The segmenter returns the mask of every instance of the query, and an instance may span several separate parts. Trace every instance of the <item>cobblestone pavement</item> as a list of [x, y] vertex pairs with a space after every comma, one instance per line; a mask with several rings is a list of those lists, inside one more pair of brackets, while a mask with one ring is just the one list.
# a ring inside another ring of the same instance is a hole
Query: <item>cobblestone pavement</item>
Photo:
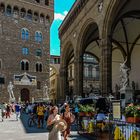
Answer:
[[[5, 118], [3, 122], [0, 121], [0, 140], [47, 140], [48, 136], [48, 132], [46, 131], [46, 127], [38, 129], [37, 127], [28, 127], [27, 123], [28, 117], [26, 114], [22, 115], [20, 119], [17, 121], [16, 122], [16, 118], [15, 120], [15, 114], [11, 115], [11, 118], [6, 119]], [[70, 140], [87, 140], [87, 139], [83, 137], [78, 135], [76, 131], [72, 131], [71, 133], [71, 137], [67, 139]]]

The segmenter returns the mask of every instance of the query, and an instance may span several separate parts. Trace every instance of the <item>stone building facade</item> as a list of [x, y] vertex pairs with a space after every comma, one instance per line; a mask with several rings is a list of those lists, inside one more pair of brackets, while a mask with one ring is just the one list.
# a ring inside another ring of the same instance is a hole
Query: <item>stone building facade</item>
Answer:
[[54, 4], [53, 0], [0, 0], [0, 77], [4, 78], [4, 83], [1, 83], [1, 88], [0, 101], [9, 101], [9, 96], [7, 91], [7, 87], [10, 81], [12, 82], [13, 86], [13, 91], [17, 102], [18, 101], [32, 101], [37, 100], [43, 97], [43, 88], [45, 84], [48, 84], [49, 74], [49, 70], [50, 48], [50, 27], [54, 17]]
[[120, 78], [120, 63], [126, 62], [127, 67], [130, 69], [129, 78], [129, 84], [131, 88], [131, 82], [135, 83], [136, 90], [139, 90], [140, 81], [139, 74], [140, 64], [139, 66], [138, 60], [140, 52], [139, 46], [140, 38], [140, 27], [139, 29], [140, 21], [140, 1], [138, 0], [91, 0], [77, 0], [64, 20], [59, 29], [59, 34], [61, 42], [61, 58], [60, 75], [62, 86], [62, 98], [66, 98], [64, 97], [72, 93], [69, 93], [68, 70], [69, 64], [73, 59], [74, 73], [74, 81], [73, 95], [69, 96], [82, 95], [84, 98], [83, 85], [83, 58], [84, 54], [91, 54], [97, 58], [99, 62], [99, 82], [101, 93], [104, 96], [108, 95], [115, 92], [116, 88], [115, 87], [121, 88]]
[[59, 70], [60, 68], [60, 56], [52, 55], [51, 54], [50, 63], [50, 85], [49, 94], [49, 98], [50, 102], [51, 102], [55, 104], [59, 102], [61, 102], [61, 98], [59, 98], [61, 93], [60, 92], [61, 85], [60, 80]]

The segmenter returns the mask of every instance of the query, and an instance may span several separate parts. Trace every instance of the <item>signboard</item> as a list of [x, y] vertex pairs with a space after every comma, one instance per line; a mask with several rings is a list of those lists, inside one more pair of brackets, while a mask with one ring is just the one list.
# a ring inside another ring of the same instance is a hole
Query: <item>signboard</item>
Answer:
[[113, 119], [121, 119], [121, 104], [120, 100], [114, 100], [112, 101], [113, 111]]
[[36, 76], [32, 76], [28, 74], [25, 72], [24, 74], [18, 75], [14, 75], [14, 84], [17, 85], [36, 85], [37, 84], [36, 80]]

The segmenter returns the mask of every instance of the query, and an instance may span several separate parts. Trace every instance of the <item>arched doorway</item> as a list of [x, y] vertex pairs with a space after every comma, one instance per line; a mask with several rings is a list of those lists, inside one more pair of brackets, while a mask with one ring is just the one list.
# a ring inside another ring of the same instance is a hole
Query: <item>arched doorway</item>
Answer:
[[28, 89], [25, 88], [21, 90], [21, 101], [24, 102], [29, 102], [30, 100], [29, 94], [30, 96], [30, 94]]

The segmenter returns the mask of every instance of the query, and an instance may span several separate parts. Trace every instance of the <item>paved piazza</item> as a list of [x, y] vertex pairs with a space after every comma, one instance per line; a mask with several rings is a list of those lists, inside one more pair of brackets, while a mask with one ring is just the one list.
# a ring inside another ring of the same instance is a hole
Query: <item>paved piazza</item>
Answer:
[[[44, 129], [41, 129], [30, 127], [27, 126], [27, 119], [28, 119], [27, 115], [23, 115], [20, 117], [22, 118], [17, 121], [15, 119], [15, 114], [14, 114], [10, 117], [12, 118], [4, 119], [4, 120], [2, 123], [0, 119], [0, 140], [47, 140], [48, 136], [48, 132], [46, 130], [44, 125]], [[70, 140], [87, 140], [87, 139], [78, 135], [76, 131], [72, 131], [71, 136], [71, 137], [67, 139]]]

